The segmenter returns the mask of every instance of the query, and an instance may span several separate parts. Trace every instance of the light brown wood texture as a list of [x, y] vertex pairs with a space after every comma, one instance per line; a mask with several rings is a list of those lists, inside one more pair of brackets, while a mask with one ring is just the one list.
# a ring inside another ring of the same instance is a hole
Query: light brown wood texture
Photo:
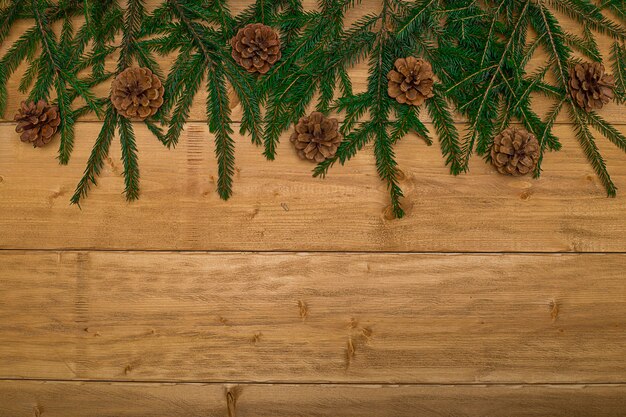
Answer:
[[451, 255], [381, 254], [181, 253], [10, 251], [0, 253], [0, 300], [0, 378], [99, 379], [128, 381], [281, 382], [476, 383], [596, 383], [623, 382], [626, 377], [626, 255]]
[[[399, 220], [390, 218], [388, 192], [377, 176], [372, 149], [366, 148], [344, 167], [334, 167], [325, 181], [311, 177], [313, 165], [299, 160], [285, 134], [275, 162], [264, 161], [262, 150], [243, 138], [237, 139], [234, 196], [227, 202], [221, 201], [215, 190], [216, 166], [211, 135], [205, 124], [189, 123], [177, 150], [167, 150], [140, 125], [137, 130], [142, 194], [140, 200], [129, 205], [124, 199], [119, 144], [116, 140], [98, 185], [84, 202], [81, 210], [68, 202], [82, 173], [100, 124], [90, 123], [78, 125], [76, 147], [69, 167], [58, 166], [55, 147], [36, 149], [20, 142], [11, 125], [0, 125], [0, 130], [0, 176], [0, 248], [197, 250], [436, 251], [534, 251], [626, 251], [626, 199], [621, 195], [609, 199], [567, 126], [559, 126], [556, 132], [565, 138], [562, 152], [546, 154], [542, 179], [503, 177], [478, 157], [473, 160], [470, 173], [456, 177], [449, 175], [437, 146], [429, 147], [413, 135], [406, 138], [396, 148], [405, 196], [406, 218]], [[626, 154], [610, 144], [599, 141], [617, 187], [626, 190]]]
[[[239, 385], [92, 383], [27, 382], [7, 381], [0, 383], [0, 397], [5, 399], [0, 405], [0, 417], [42, 416], [49, 417], [312, 417], [332, 416], [353, 417], [438, 417], [443, 416], [466, 417], [504, 416], [511, 417], [622, 417], [626, 404], [626, 385], [514, 386], [439, 386], [321, 385]], [[229, 393], [235, 401], [227, 401]]]
[[[223, 203], [215, 192], [216, 167], [212, 137], [206, 126], [201, 92], [177, 150], [168, 150], [137, 125], [142, 194], [138, 203], [125, 203], [119, 145], [116, 139], [102, 176], [80, 208], [68, 205], [101, 125], [92, 115], [77, 124], [76, 148], [68, 167], [60, 167], [55, 159], [57, 142], [41, 150], [21, 143], [10, 120], [24, 95], [16, 91], [24, 65], [10, 81], [8, 111], [0, 117], [0, 417], [436, 417], [619, 417], [626, 413], [626, 154], [596, 135], [619, 195], [610, 200], [587, 162], [563, 114], [554, 130], [565, 146], [561, 152], [546, 154], [542, 179], [504, 178], [475, 156], [469, 174], [451, 177], [436, 145], [429, 147], [412, 135], [396, 146], [408, 217], [391, 219], [387, 191], [377, 175], [370, 146], [344, 167], [334, 167], [325, 181], [310, 177], [311, 165], [298, 160], [284, 133], [276, 162], [265, 162], [260, 149], [236, 134], [236, 172], [233, 199]], [[626, 134], [624, 108], [611, 103], [600, 114]], [[348, 15], [348, 22], [379, 9], [380, 0], [364, 0]], [[366, 87], [367, 66], [361, 63], [350, 71], [356, 92]], [[29, 24], [22, 21], [0, 48], [0, 56]], [[536, 99], [533, 108], [542, 115], [551, 105], [550, 100]], [[231, 10], [240, 12], [251, 0], [230, 0]], [[606, 57], [611, 40], [600, 36], [598, 46]], [[241, 120], [241, 107], [233, 100], [233, 121]], [[530, 64], [536, 68], [546, 57], [540, 50]], [[564, 18], [566, 29], [581, 34], [576, 25]], [[316, 0], [304, 0], [306, 9], [316, 8]], [[158, 59], [167, 72], [171, 57]], [[107, 95], [108, 86], [102, 85], [98, 94]], [[150, 9], [160, 1], [146, 0]]]

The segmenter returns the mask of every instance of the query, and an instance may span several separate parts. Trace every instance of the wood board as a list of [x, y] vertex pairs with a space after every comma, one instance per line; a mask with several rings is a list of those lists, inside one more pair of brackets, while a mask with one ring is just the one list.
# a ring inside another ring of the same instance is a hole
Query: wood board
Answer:
[[543, 385], [449, 386], [311, 385], [270, 385], [248, 384], [244, 385], [200, 384], [47, 382], [31, 381], [0, 382], [0, 397], [6, 400], [0, 404], [0, 417], [32, 416], [61, 417], [195, 417], [316, 417], [335, 415], [346, 417], [431, 417], [449, 416], [470, 417], [500, 416], [515, 417], [582, 417], [592, 415], [596, 417], [621, 417], [626, 406], [626, 385], [582, 385], [560, 386]]
[[626, 268], [626, 255], [461, 255], [278, 253], [217, 253], [0, 251], [0, 283], [0, 378], [85, 379], [131, 381], [241, 382], [481, 383], [620, 383], [626, 376], [626, 284], [623, 272]]

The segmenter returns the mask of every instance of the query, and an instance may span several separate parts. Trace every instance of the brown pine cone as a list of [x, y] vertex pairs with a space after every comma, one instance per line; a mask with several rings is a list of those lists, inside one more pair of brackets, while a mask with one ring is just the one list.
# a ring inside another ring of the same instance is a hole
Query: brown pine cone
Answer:
[[516, 128], [512, 127], [505, 130], [495, 137], [491, 150], [492, 165], [502, 174], [516, 176], [520, 176], [525, 175], [533, 170], [537, 165], [539, 158], [539, 143], [535, 136], [522, 128]]
[[569, 83], [571, 96], [579, 107], [583, 108], [588, 112], [594, 109], [600, 109], [611, 100], [614, 98], [614, 93], [615, 81], [613, 76], [605, 73], [605, 67], [600, 63], [596, 62], [577, 64], [570, 68], [569, 74], [570, 78]]
[[22, 142], [27, 142], [32, 143], [34, 147], [41, 147], [49, 143], [56, 132], [61, 122], [59, 111], [56, 106], [50, 106], [44, 99], [36, 103], [34, 101], [26, 102], [22, 102], [17, 114], [15, 115], [14, 119], [17, 123], [16, 132], [21, 134], [20, 138]]
[[237, 63], [246, 69], [249, 73], [253, 73], [257, 72], [263, 74], [267, 73], [272, 65], [278, 61], [281, 57], [280, 42], [279, 34], [271, 27], [258, 23], [254, 24], [250, 24], [239, 30], [235, 37], [231, 39], [232, 52], [232, 56]]
[[118, 75], [112, 84], [111, 90], [111, 101], [119, 114], [129, 119], [135, 118], [143, 120], [147, 118], [155, 115], [163, 103], [164, 88], [158, 77], [150, 70], [146, 68], [133, 67], [126, 69]]
[[314, 112], [309, 116], [303, 116], [295, 127], [295, 132], [291, 135], [290, 140], [294, 145], [301, 159], [305, 159], [319, 163], [334, 156], [343, 138], [338, 130], [338, 121], [334, 118], [326, 118], [322, 113]]
[[418, 106], [424, 103], [426, 99], [433, 97], [433, 93], [434, 75], [431, 64], [426, 61], [412, 57], [400, 58], [395, 61], [395, 70], [390, 71], [387, 76], [388, 80], [388, 95], [403, 104], [407, 103], [411, 105]]

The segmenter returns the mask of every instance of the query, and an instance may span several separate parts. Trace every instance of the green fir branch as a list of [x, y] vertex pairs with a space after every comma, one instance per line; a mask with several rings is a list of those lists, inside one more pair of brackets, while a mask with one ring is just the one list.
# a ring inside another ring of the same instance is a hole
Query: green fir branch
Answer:
[[596, 145], [595, 140], [588, 127], [582, 111], [574, 106], [570, 106], [570, 111], [574, 124], [574, 129], [578, 140], [587, 158], [606, 190], [608, 197], [616, 197], [617, 188], [612, 181], [607, 169], [605, 162]]
[[105, 112], [102, 127], [90, 154], [83, 176], [77, 186], [74, 194], [71, 199], [71, 203], [80, 206], [81, 200], [87, 196], [90, 189], [91, 185], [97, 186], [97, 178], [99, 177], [104, 166], [105, 161], [108, 156], [111, 143], [113, 139], [118, 122], [119, 117], [117, 113], [110, 103], [109, 103]]
[[137, 150], [133, 126], [130, 120], [124, 117], [118, 117], [118, 124], [122, 161], [124, 168], [123, 173], [125, 184], [124, 194], [128, 202], [133, 201], [139, 198], [139, 174]]

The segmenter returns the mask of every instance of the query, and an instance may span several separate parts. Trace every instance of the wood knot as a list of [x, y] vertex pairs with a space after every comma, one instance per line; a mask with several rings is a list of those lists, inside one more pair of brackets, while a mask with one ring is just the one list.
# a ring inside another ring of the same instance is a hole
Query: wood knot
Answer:
[[406, 180], [406, 176], [403, 170], [396, 168], [395, 173], [396, 171], [396, 177], [398, 181], [402, 181]]
[[354, 329], [358, 326], [358, 320], [354, 319], [356, 318], [351, 318], [349, 323], [347, 328]]
[[552, 319], [552, 321], [556, 321], [558, 318], [560, 307], [559, 303], [554, 299], [552, 299], [549, 304], [550, 310], [550, 315]]
[[84, 332], [88, 333], [93, 335], [93, 337], [99, 337], [102, 335], [97, 331], [92, 331], [89, 327], [85, 327], [87, 328], [84, 328]]
[[363, 328], [362, 327], [361, 334], [362, 336], [365, 341], [367, 342], [371, 339], [373, 332], [371, 328], [367, 327]]
[[529, 189], [528, 189], [521, 192], [520, 197], [521, 200], [526, 201], [530, 199], [532, 195], [532, 191]]
[[43, 407], [41, 405], [37, 405], [33, 407], [33, 413], [35, 417], [40, 417], [43, 415], [44, 411]]
[[395, 212], [394, 214], [393, 207], [390, 205], [384, 209], [383, 214], [384, 219], [389, 221], [394, 220], [396, 219]]
[[346, 351], [346, 368], [347, 370], [350, 366], [356, 353], [356, 348], [354, 343], [352, 337], [349, 337], [347, 342]]
[[0, 183], [4, 182], [4, 179], [1, 175], [0, 178]]
[[260, 332], [256, 332], [251, 339], [251, 343], [254, 345], [260, 343], [262, 337], [262, 333]]
[[237, 413], [237, 401], [242, 391], [242, 387], [236, 386], [231, 388], [227, 389], [226, 394], [227, 409], [228, 413], [228, 417], [236, 417]]
[[302, 300], [298, 300], [298, 305], [300, 318], [303, 320], [305, 320], [308, 315], [308, 308], [307, 304], [303, 301]]
[[284, 211], [288, 212], [290, 210], [289, 206], [285, 203], [281, 203], [281, 207], [282, 207]]
[[258, 214], [260, 211], [261, 210], [257, 207], [256, 209], [255, 207], [249, 217], [249, 220], [251, 220], [255, 218]]
[[116, 175], [120, 175], [122, 174], [118, 167], [114, 161], [110, 156], [107, 156], [105, 160], [107, 164], [110, 168], [111, 172], [112, 172]]

